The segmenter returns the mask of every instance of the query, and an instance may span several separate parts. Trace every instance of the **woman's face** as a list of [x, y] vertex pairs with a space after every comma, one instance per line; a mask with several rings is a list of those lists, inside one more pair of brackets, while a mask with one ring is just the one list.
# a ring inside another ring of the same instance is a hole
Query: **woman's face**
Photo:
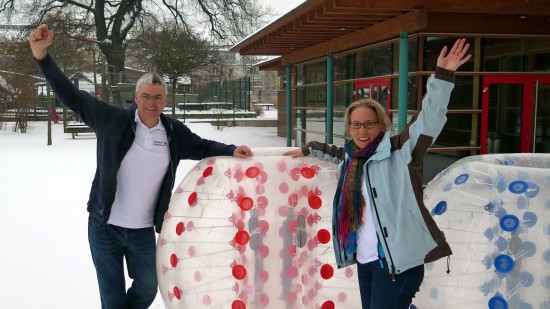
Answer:
[[358, 107], [351, 112], [350, 117], [350, 124], [348, 128], [348, 133], [352, 138], [355, 143], [360, 149], [365, 147], [371, 144], [374, 139], [383, 131], [378, 118], [375, 112], [371, 109], [367, 107]]

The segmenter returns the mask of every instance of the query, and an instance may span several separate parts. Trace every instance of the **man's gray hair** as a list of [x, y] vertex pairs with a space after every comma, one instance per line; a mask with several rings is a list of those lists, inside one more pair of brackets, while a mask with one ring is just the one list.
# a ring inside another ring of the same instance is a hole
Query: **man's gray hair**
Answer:
[[137, 82], [135, 92], [136, 96], [137, 95], [142, 84], [157, 85], [163, 86], [164, 90], [164, 95], [167, 96], [167, 85], [165, 81], [162, 77], [155, 73], [147, 73], [142, 76], [141, 76]]

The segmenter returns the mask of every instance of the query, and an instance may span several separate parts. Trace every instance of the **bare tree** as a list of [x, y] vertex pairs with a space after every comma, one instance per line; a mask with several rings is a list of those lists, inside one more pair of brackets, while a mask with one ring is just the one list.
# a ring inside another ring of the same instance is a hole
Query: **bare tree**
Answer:
[[216, 53], [211, 47], [208, 41], [191, 32], [190, 27], [184, 27], [174, 22], [169, 21], [161, 23], [151, 23], [145, 26], [137, 39], [131, 41], [129, 49], [133, 49], [134, 57], [149, 65], [151, 69], [159, 73], [168, 77], [172, 86], [171, 98], [172, 106], [172, 114], [175, 118], [176, 95], [179, 78], [189, 76], [197, 70], [210, 64], [215, 60]]
[[269, 17], [268, 10], [261, 7], [253, 0], [152, 0], [148, 1], [140, 0], [122, 0], [118, 1], [100, 0], [46, 0], [42, 1], [20, 0], [0, 0], [0, 11], [10, 20], [15, 17], [18, 13], [26, 18], [30, 16], [34, 19], [27, 21], [33, 24], [40, 24], [48, 14], [55, 11], [69, 9], [79, 16], [83, 25], [95, 25], [95, 38], [112, 71], [119, 72], [124, 70], [126, 42], [131, 31], [135, 25], [141, 25], [149, 18], [156, 15], [160, 12], [166, 12], [172, 16], [174, 21], [186, 27], [198, 21], [207, 21], [210, 27], [210, 33], [222, 40], [227, 40], [233, 43], [247, 35], [253, 27], [263, 18]]

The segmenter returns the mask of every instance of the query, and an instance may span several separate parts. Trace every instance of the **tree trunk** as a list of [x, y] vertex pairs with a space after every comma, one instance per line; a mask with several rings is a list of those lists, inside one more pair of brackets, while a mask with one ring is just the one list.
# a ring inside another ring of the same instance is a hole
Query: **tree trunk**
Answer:
[[175, 108], [177, 103], [176, 101], [177, 83], [177, 78], [173, 78], [172, 81], [172, 91], [171, 95], [172, 109], [172, 116], [175, 120], [176, 118]]

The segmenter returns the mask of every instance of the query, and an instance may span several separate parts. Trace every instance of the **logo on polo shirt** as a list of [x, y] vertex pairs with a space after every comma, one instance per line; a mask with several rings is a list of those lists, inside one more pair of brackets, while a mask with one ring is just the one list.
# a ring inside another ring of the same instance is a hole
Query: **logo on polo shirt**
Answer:
[[152, 143], [154, 143], [154, 147], [155, 146], [165, 147], [167, 144], [167, 142], [163, 141], [165, 142], [161, 141], [156, 141], [156, 140]]

